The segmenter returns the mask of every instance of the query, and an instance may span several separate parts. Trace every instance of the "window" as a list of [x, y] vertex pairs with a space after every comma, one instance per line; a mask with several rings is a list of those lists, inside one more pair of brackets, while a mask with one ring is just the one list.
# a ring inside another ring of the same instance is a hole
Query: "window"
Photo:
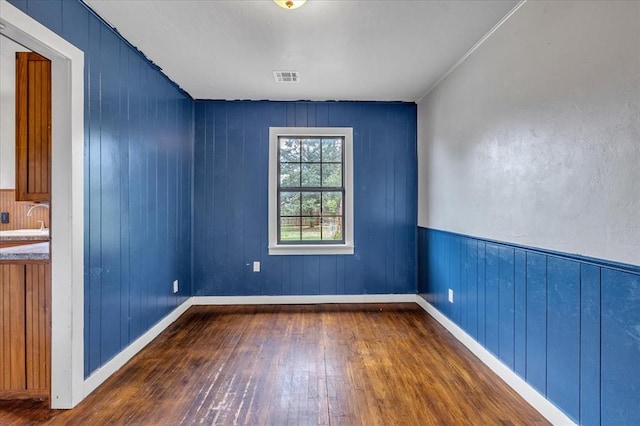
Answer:
[[329, 254], [353, 254], [353, 198], [352, 157], [353, 133], [351, 128], [272, 128], [270, 129], [269, 200], [269, 255]]

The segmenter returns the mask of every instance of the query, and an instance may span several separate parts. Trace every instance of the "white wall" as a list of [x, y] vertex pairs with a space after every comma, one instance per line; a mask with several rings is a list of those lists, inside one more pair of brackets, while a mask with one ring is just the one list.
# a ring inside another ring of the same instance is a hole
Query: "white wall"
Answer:
[[15, 53], [19, 51], [29, 51], [22, 46], [3, 36], [0, 36], [0, 189], [15, 189]]
[[640, 265], [640, 1], [575, 1], [555, 2], [529, 1], [522, 6], [459, 67], [418, 104], [419, 225], [485, 238]]

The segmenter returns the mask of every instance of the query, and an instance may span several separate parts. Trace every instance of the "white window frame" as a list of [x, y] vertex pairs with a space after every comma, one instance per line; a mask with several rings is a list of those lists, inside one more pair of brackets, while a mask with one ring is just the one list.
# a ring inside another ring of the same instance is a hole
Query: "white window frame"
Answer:
[[[354, 196], [353, 175], [353, 129], [336, 127], [269, 127], [269, 195], [268, 199], [269, 227], [269, 255], [354, 255], [354, 213], [353, 200]], [[277, 194], [278, 182], [278, 141], [281, 136], [302, 137], [339, 137], [344, 138], [344, 153], [343, 176], [345, 193], [343, 206], [344, 242], [335, 244], [278, 244], [277, 234], [278, 230], [278, 198]]]

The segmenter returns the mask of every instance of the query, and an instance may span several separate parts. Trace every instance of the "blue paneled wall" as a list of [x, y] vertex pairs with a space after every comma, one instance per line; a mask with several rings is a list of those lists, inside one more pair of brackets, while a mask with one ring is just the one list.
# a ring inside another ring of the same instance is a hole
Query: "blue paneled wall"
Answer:
[[[84, 51], [85, 59], [85, 376], [90, 374], [150, 328], [191, 294], [191, 220], [193, 131], [193, 100], [174, 85], [141, 55], [77, 0], [22, 1], [10, 0], [16, 6]], [[182, 286], [177, 296], [172, 293], [172, 283], [177, 278]]]
[[[416, 105], [402, 103], [309, 102], [248, 102], [196, 101], [194, 231], [194, 295], [284, 295], [416, 293], [416, 226], [417, 222], [416, 133]], [[350, 256], [268, 256], [268, 238], [267, 187], [268, 173], [268, 142], [270, 126], [354, 127], [354, 162], [355, 254]], [[261, 261], [261, 273], [252, 272], [252, 261]]]
[[[585, 425], [633, 425], [640, 419], [640, 268], [496, 242], [419, 227], [418, 246], [419, 293], [574, 420]], [[447, 292], [450, 287], [454, 292], [454, 304], [447, 302]]]

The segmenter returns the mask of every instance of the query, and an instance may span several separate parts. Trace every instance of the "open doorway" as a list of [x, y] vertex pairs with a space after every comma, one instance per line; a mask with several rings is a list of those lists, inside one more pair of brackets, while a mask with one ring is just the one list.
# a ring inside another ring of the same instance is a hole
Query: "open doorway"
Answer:
[[51, 309], [52, 315], [51, 342], [51, 408], [71, 408], [84, 398], [83, 355], [84, 348], [83, 333], [83, 226], [83, 125], [84, 84], [83, 78], [84, 55], [81, 51], [4, 0], [0, 0], [0, 33], [21, 45], [51, 60], [52, 85], [51, 199], [56, 207], [51, 213]]
[[51, 306], [50, 241], [49, 236], [50, 210], [51, 128], [51, 62], [46, 58], [0, 34], [0, 209], [2, 216], [0, 223], [0, 339], [3, 343], [0, 347], [0, 397], [9, 399], [22, 398], [50, 398]]

